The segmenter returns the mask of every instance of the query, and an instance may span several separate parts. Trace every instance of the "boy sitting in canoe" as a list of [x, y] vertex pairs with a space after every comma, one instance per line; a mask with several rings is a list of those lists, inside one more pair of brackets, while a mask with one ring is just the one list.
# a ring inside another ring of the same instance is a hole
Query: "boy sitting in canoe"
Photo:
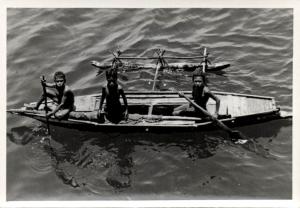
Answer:
[[[124, 91], [120, 85], [118, 85], [117, 80], [117, 71], [113, 69], [106, 71], [107, 86], [106, 84], [106, 86], [102, 88], [102, 93], [98, 115], [99, 120], [102, 120], [101, 115], [105, 114], [107, 119], [111, 122], [114, 123], [118, 123], [123, 119], [127, 120], [128, 116], [128, 110], [127, 99], [125, 95]], [[122, 96], [124, 105], [123, 109], [120, 100], [120, 96]], [[104, 100], [106, 100], [106, 104], [103, 108]]]
[[[204, 73], [198, 69], [196, 69], [192, 77], [193, 83], [192, 98], [196, 104], [197, 104], [201, 107], [206, 110], [206, 106], [209, 99], [210, 98], [212, 98], [216, 103], [216, 110], [213, 116], [217, 119], [219, 111], [220, 103], [220, 99], [211, 92], [207, 86], [207, 79]], [[207, 116], [200, 111], [200, 110], [196, 109], [190, 104], [189, 103], [178, 107], [174, 109], [173, 114], [175, 116], [192, 116], [205, 117]]]
[[66, 85], [65, 86], [66, 80], [66, 78], [64, 73], [60, 71], [57, 71], [54, 75], [54, 83], [48, 83], [43, 80], [41, 82], [44, 87], [46, 87], [46, 94], [47, 95], [43, 94], [40, 99], [37, 103], [34, 110], [38, 110], [41, 103], [45, 100], [45, 96], [46, 96], [54, 101], [57, 105], [54, 109], [50, 109], [52, 110], [47, 114], [47, 117], [53, 116], [59, 119], [67, 119], [69, 115], [72, 110], [75, 110], [74, 101], [74, 95], [71, 89]]

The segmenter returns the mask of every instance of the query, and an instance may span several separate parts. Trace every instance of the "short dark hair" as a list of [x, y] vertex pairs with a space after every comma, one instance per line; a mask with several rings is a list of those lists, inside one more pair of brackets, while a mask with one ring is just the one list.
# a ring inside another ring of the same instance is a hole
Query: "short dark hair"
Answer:
[[195, 77], [200, 77], [198, 76], [202, 77], [202, 78], [204, 85], [207, 85], [208, 81], [207, 76], [206, 78], [206, 73], [205, 73], [199, 68], [197, 68], [193, 73], [192, 77], [192, 81], [194, 81]]
[[117, 80], [118, 74], [117, 76], [117, 71], [113, 69], [109, 69], [111, 70], [106, 71], [106, 78], [107, 80], [111, 78], [114, 80]]
[[55, 71], [54, 78], [55, 81], [58, 77], [63, 79], [65, 82], [66, 80], [65, 74], [61, 71], [57, 71], [56, 73]]

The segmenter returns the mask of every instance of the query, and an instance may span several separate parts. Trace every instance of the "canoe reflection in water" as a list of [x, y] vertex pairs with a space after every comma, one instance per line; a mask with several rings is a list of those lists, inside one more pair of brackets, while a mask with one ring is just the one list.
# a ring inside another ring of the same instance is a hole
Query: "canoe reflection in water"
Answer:
[[[28, 146], [28, 150], [29, 157], [35, 156], [37, 161], [35, 165], [45, 164], [45, 155], [48, 155], [48, 166], [43, 169], [50, 171], [54, 169], [57, 176], [66, 184], [76, 188], [85, 188], [94, 193], [101, 193], [103, 190], [112, 189], [119, 191], [129, 188], [133, 185], [135, 180], [144, 171], [137, 168], [143, 163], [151, 163], [151, 160], [161, 158], [169, 154], [176, 154], [180, 151], [180, 157], [186, 157], [193, 161], [212, 157], [216, 155], [219, 149], [230, 149], [235, 148], [239, 150], [255, 152], [257, 155], [270, 158], [272, 156], [267, 149], [258, 142], [247, 144], [247, 146], [233, 144], [232, 142], [226, 140], [223, 133], [218, 131], [202, 133], [196, 132], [172, 134], [158, 134], [152, 133], [146, 134], [134, 133], [120, 134], [116, 133], [106, 134], [93, 133], [66, 129], [57, 127], [52, 129], [51, 134], [51, 138], [45, 138], [45, 128], [40, 126], [39, 128], [32, 129], [28, 127], [17, 128], [13, 128], [7, 135], [10, 141], [16, 144]], [[261, 137], [273, 137], [277, 135], [281, 128], [287, 125], [291, 125], [291, 121], [282, 120], [280, 121], [272, 121], [275, 128], [270, 128], [265, 132], [264, 124], [249, 126], [248, 130], [243, 130], [246, 134], [255, 139]], [[144, 151], [144, 157], [135, 157], [135, 151]], [[149, 155], [154, 153], [153, 158]]]

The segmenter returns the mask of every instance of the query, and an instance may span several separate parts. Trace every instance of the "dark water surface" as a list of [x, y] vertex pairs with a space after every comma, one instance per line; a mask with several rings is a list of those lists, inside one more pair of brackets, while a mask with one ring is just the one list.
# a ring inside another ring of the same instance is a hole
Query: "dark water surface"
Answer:
[[[45, 135], [45, 129], [40, 123], [31, 119], [7, 115], [7, 200], [75, 200], [134, 199], [290, 199], [292, 192], [292, 120], [275, 121], [239, 128], [243, 133], [257, 141], [256, 146], [240, 146], [225, 141], [223, 132], [163, 134], [124, 134], [114, 133], [108, 134], [83, 132], [61, 128], [52, 128], [51, 147], [45, 140], [43, 144], [41, 140]], [[92, 60], [109, 61], [112, 56], [109, 50], [115, 50], [119, 47], [127, 55], [152, 56], [154, 48], [165, 48], [167, 55], [185, 56], [198, 55], [203, 46], [208, 47], [212, 62], [228, 61], [232, 66], [222, 75], [210, 75], [210, 89], [215, 90], [273, 96], [284, 111], [292, 111], [293, 10], [289, 9], [8, 9], [7, 24], [7, 108], [15, 108], [36, 100], [41, 92], [39, 77], [44, 73], [49, 81], [56, 70], [66, 71], [68, 84], [74, 89], [76, 95], [98, 93], [105, 76], [96, 76], [96, 70], [88, 63]], [[127, 90], [151, 90], [154, 73], [151, 69], [140, 72], [125, 73], [120, 75], [120, 84]], [[176, 87], [182, 90], [190, 90], [190, 75], [186, 72], [160, 74], [160, 90]]]

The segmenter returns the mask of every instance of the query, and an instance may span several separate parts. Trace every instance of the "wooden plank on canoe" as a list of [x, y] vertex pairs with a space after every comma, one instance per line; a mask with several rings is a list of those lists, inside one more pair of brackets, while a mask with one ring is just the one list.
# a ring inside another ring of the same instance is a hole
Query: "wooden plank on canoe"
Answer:
[[[195, 124], [195, 121], [184, 121], [180, 120], [176, 121], [168, 120], [164, 120], [156, 122], [155, 121], [155, 125], [191, 125]], [[150, 125], [154, 123], [152, 122], [150, 122], [150, 123]], [[149, 123], [145, 122], [147, 123], [148, 126], [149, 124]]]
[[210, 114], [214, 114], [215, 113], [216, 105], [215, 101], [210, 98], [209, 99], [207, 103], [207, 107], [206, 105], [207, 110]]
[[96, 101], [96, 97], [90, 96], [75, 96], [75, 101], [76, 111], [93, 111], [95, 108]]
[[143, 119], [150, 120], [175, 120], [180, 121], [178, 120], [187, 121], [202, 121], [202, 119], [197, 117], [193, 117], [177, 116], [168, 116], [152, 115], [147, 115], [133, 114], [129, 114], [129, 119], [135, 121]]
[[[177, 92], [169, 91], [145, 91], [147, 92], [141, 91], [125, 91], [126, 95], [130, 96], [131, 95], [136, 95], [137, 97], [147, 95], [155, 96], [156, 95], [166, 95], [177, 96], [179, 95], [175, 93]], [[236, 93], [230, 92], [212, 91], [214, 94], [219, 95], [231, 95], [247, 97], [252, 98], [270, 99], [272, 99], [275, 97], [265, 96], [256, 95], [248, 94]], [[191, 91], [181, 91], [185, 94], [191, 95]]]
[[227, 115], [225, 114], [227, 114], [228, 102], [228, 96], [217, 95], [220, 100], [220, 105], [219, 114]]
[[[150, 94], [134, 95], [130, 94], [126, 94], [126, 96], [128, 100], [133, 99], [143, 99], [147, 98], [145, 99], [152, 98], [179, 98], [178, 94], [176, 95], [177, 94], [172, 95], [174, 94], [163, 94], [161, 95], [157, 94], [159, 95], [153, 94], [155, 95]], [[101, 95], [97, 96], [75, 96], [78, 97], [84, 97], [81, 99], [85, 99], [87, 97], [94, 97], [98, 99], [100, 99]], [[187, 95], [190, 96], [191, 96], [191, 92], [190, 94]]]
[[[228, 114], [233, 115], [232, 112], [233, 114], [232, 109], [232, 96], [230, 95], [231, 96], [226, 96], [227, 100], [226, 99], [226, 104], [228, 112]], [[221, 101], [221, 106], [222, 104], [222, 99]], [[224, 101], [223, 103], [225, 104]]]
[[239, 102], [239, 97], [234, 95], [232, 95], [232, 115], [235, 116], [240, 115], [240, 109], [238, 108], [239, 104], [238, 106]]
[[[185, 99], [181, 98], [177, 97], [179, 98], [171, 98], [173, 99], [167, 98], [157, 98], [151, 99], [153, 98], [141, 99], [128, 99], [128, 105], [141, 106], [146, 105], [144, 106], [159, 105], [167, 106], [176, 105], [174, 106], [181, 105], [187, 103], [187, 102]], [[100, 99], [90, 98], [86, 99], [86, 102], [82, 101], [85, 100], [83, 98], [79, 99], [75, 99], [75, 105], [80, 107], [76, 109], [79, 111], [90, 111], [97, 109], [99, 106]], [[94, 103], [92, 104], [85, 104], [88, 103], [88, 100], [92, 100], [90, 101]], [[123, 101], [122, 99], [120, 101], [123, 105]]]
[[[230, 93], [217, 92], [216, 95], [220, 98], [221, 102], [219, 114], [226, 114], [227, 112], [233, 116], [243, 115], [255, 113], [260, 113], [265, 111], [269, 111], [276, 108], [275, 100], [271, 97], [253, 96], [244, 96], [244, 94]], [[175, 92], [139, 92], [135, 91], [127, 94], [128, 105], [144, 106], [142, 105], [149, 106], [153, 105], [156, 106], [176, 106], [181, 105], [187, 103], [187, 102], [184, 98], [180, 98]], [[97, 109], [99, 105], [100, 99], [100, 94], [93, 94], [95, 95], [83, 96], [75, 96], [75, 104], [77, 108], [77, 111], [92, 111]], [[213, 100], [209, 99], [207, 106], [210, 112], [214, 112], [215, 107], [215, 103]], [[191, 96], [191, 91], [185, 91], [188, 96]]]
[[240, 97], [238, 96], [233, 96], [234, 102], [234, 114], [235, 116], [240, 115], [241, 115], [241, 110], [240, 101]]
[[240, 102], [239, 103], [240, 107], [239, 105], [240, 111], [240, 115], [246, 115], [248, 113], [247, 102], [247, 98], [245, 97], [239, 97]]
[[259, 99], [249, 98], [248, 100], [247, 98], [247, 102], [246, 106], [248, 110], [247, 113], [248, 114], [252, 114], [264, 112], [274, 110], [272, 103], [272, 99], [268, 100], [269, 99]]
[[[179, 105], [187, 103], [187, 101], [185, 99], [181, 98], [177, 97], [179, 98], [157, 98], [151, 99], [153, 98], [143, 99], [130, 99], [130, 104], [133, 105]], [[121, 101], [122, 103], [122, 100]]]
[[[171, 120], [153, 121], [141, 120], [137, 122], [127, 121], [122, 121], [118, 124], [116, 124], [108, 122], [102, 123], [98, 123], [94, 121], [79, 120], [73, 119], [63, 120], [59, 121], [56, 119], [49, 119], [53, 122], [59, 122], [65, 124], [87, 124], [97, 126], [104, 126], [102, 127], [109, 126], [113, 126], [117, 128], [118, 126], [133, 127], [152, 127], [150, 126], [157, 127], [180, 127], [191, 126], [195, 126], [195, 121], [191, 121], [187, 120], [188, 121], [180, 120], [179, 121], [173, 120], [175, 121]], [[45, 118], [43, 117], [39, 118], [42, 120]]]
[[263, 103], [263, 107], [264, 105], [263, 111], [269, 111], [271, 109], [272, 105], [272, 100], [264, 100]]
[[[138, 98], [149, 97], [161, 96], [172, 97], [178, 97], [178, 95], [176, 92], [170, 91], [125, 91], [126, 96], [129, 97], [134, 97]], [[230, 92], [212, 91], [215, 94], [221, 96], [227, 96], [231, 95], [240, 96], [251, 98], [267, 99], [269, 100], [274, 99], [274, 97], [266, 96], [254, 95], [248, 94], [234, 93]], [[101, 92], [100, 94], [96, 94], [88, 95], [89, 96], [101, 97]], [[191, 91], [182, 91], [184, 94], [191, 95]]]

